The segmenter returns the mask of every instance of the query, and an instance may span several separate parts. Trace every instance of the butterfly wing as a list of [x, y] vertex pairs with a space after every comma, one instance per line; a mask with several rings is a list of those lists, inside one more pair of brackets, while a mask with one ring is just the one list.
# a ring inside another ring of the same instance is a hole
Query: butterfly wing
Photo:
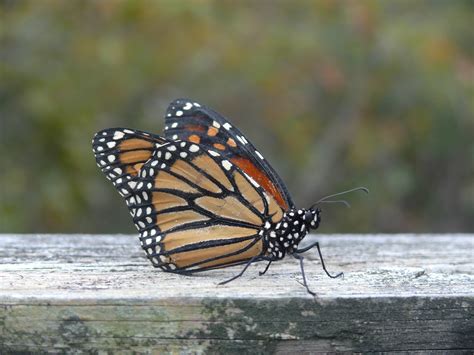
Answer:
[[[267, 252], [262, 230], [269, 221], [276, 223], [282, 219], [283, 211], [277, 202], [255, 180], [217, 151], [195, 143], [183, 141], [172, 141], [137, 131], [125, 129], [114, 129], [99, 132], [94, 139], [94, 149], [99, 167], [114, 184], [126, 201], [135, 224], [140, 234], [141, 243], [153, 265], [168, 271], [180, 272], [199, 271], [242, 263]], [[110, 141], [113, 150], [104, 150]], [[135, 152], [133, 161], [129, 152]]]
[[187, 99], [178, 99], [171, 103], [166, 114], [165, 137], [172, 140], [185, 140], [206, 146], [220, 152], [220, 154], [250, 176], [276, 200], [282, 209], [287, 210], [295, 206], [284, 183], [266, 160], [245, 137], [237, 128], [232, 126], [223, 116], [209, 108]]
[[123, 128], [111, 128], [96, 133], [92, 141], [93, 149], [98, 167], [102, 170], [107, 179], [111, 181], [119, 193], [124, 197], [130, 196], [132, 187], [137, 183], [138, 175], [141, 168], [151, 157], [157, 145], [160, 145], [166, 142], [163, 138], [145, 132]]

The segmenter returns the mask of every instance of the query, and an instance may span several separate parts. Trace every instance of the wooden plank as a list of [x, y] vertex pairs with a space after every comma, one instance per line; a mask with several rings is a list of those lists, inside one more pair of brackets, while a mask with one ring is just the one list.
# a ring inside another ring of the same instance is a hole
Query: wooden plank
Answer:
[[[145, 352], [246, 353], [290, 353], [298, 351], [447, 351], [467, 353], [474, 349], [474, 278], [474, 235], [318, 235], [328, 268], [333, 272], [344, 271], [344, 279], [330, 279], [324, 275], [314, 250], [306, 253], [306, 273], [316, 297], [311, 297], [299, 283], [301, 278], [297, 261], [289, 258], [272, 266], [265, 276], [257, 276], [264, 264], [253, 265], [242, 278], [224, 286], [216, 284], [239, 272], [240, 267], [212, 271], [192, 277], [164, 273], [152, 268], [144, 257], [134, 236], [121, 235], [0, 235], [0, 352], [24, 351], [62, 353], [67, 351], [86, 352], [110, 351], [116, 353], [131, 351]], [[309, 236], [308, 243], [315, 240], [316, 236]]]

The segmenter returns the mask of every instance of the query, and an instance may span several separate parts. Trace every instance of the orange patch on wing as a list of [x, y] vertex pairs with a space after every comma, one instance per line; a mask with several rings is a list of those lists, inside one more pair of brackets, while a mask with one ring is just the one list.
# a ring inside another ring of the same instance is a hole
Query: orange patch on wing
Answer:
[[155, 179], [155, 187], [159, 189], [170, 189], [190, 193], [197, 193], [198, 191], [197, 189], [191, 186], [181, 179], [164, 171], [160, 171]]
[[225, 150], [225, 146], [219, 143], [214, 143], [213, 146], [217, 149], [221, 150], [221, 151]]
[[265, 194], [266, 199], [268, 204], [268, 213], [271, 217], [272, 215], [272, 222], [277, 223], [281, 220], [283, 216], [283, 212], [281, 208], [277, 203], [274, 198], [271, 197], [267, 194]]
[[152, 192], [152, 203], [156, 211], [159, 212], [171, 208], [181, 206], [186, 206], [187, 204], [186, 200], [171, 193], [161, 192]]
[[127, 165], [129, 166], [126, 166], [126, 170], [125, 170], [127, 174], [129, 174], [135, 176], [138, 174], [138, 170], [136, 170], [131, 166]]
[[121, 150], [127, 150], [143, 148], [153, 148], [153, 144], [150, 142], [146, 140], [135, 138], [131, 138], [133, 139], [126, 139], [121, 142], [119, 146], [120, 151]]
[[240, 192], [245, 199], [261, 213], [264, 213], [265, 207], [264, 202], [254, 186], [249, 183], [245, 177], [239, 172], [235, 171], [234, 174], [234, 179]]
[[250, 176], [266, 191], [273, 196], [279, 205], [282, 209], [286, 210], [290, 207], [286, 203], [281, 193], [268, 177], [259, 169], [248, 159], [243, 158], [239, 157], [231, 158], [231, 162], [237, 166], [245, 172]]
[[216, 127], [210, 126], [207, 132], [208, 137], [209, 136], [213, 136], [217, 135], [218, 131], [218, 129]]
[[184, 129], [189, 132], [193, 131], [200, 132], [205, 132], [206, 130], [205, 126], [197, 125], [187, 124], [189, 125], [183, 125]]
[[193, 160], [192, 163], [202, 170], [206, 172], [206, 173], [214, 178], [228, 190], [233, 192], [233, 187], [231, 183], [223, 171], [221, 166], [220, 166], [212, 159], [206, 155], [200, 155]]
[[129, 151], [119, 154], [120, 162], [126, 165], [125, 170], [126, 173], [131, 175], [136, 176], [143, 165], [151, 156], [152, 152], [148, 150], [132, 150], [134, 151]]
[[248, 240], [227, 245], [197, 250], [170, 255], [171, 262], [175, 263], [179, 268], [185, 268], [193, 264], [216, 257], [223, 256], [234, 253], [237, 255], [231, 255], [196, 266], [196, 269], [208, 267], [222, 266], [247, 260], [262, 253], [263, 242], [259, 241], [245, 251], [241, 251], [250, 245], [254, 240]]
[[212, 213], [216, 216], [249, 223], [259, 227], [261, 226], [263, 222], [261, 218], [240, 202], [239, 200], [232, 196], [228, 196], [224, 198], [217, 198], [209, 196], [204, 196], [196, 199], [195, 202], [198, 206]]
[[164, 250], [171, 251], [177, 248], [188, 245], [213, 240], [222, 240], [248, 237], [257, 234], [259, 230], [255, 229], [235, 226], [217, 225], [212, 225], [207, 227], [184, 230], [167, 233], [162, 242]]
[[160, 230], [165, 231], [178, 226], [189, 223], [207, 220], [208, 218], [196, 212], [189, 210], [184, 211], [170, 212], [169, 213], [159, 214], [156, 217], [156, 222], [160, 229]]
[[130, 151], [122, 153], [118, 156], [120, 157], [120, 162], [124, 164], [134, 164], [146, 162], [151, 156], [152, 152], [148, 150], [133, 150], [135, 151]]
[[235, 141], [236, 140], [234, 140], [231, 138], [230, 137], [227, 141], [227, 144], [232, 147], [236, 147], [237, 145]]
[[138, 171], [143, 167], [144, 163], [137, 163], [139, 164], [135, 164], [133, 167], [134, 170], [138, 172]]
[[196, 185], [209, 191], [216, 193], [222, 192], [222, 190], [214, 183], [210, 180], [202, 173], [197, 170], [188, 163], [182, 160], [179, 160], [170, 167], [172, 172], [181, 176], [185, 178]]
[[200, 137], [196, 135], [192, 134], [194, 135], [190, 135], [188, 138], [188, 141], [198, 144], [200, 143]]
[[[258, 241], [252, 246], [248, 249], [236, 255], [230, 256], [216, 260], [201, 264], [199, 267], [201, 268], [210, 267], [235, 263], [241, 261], [247, 260], [262, 253], [263, 245], [263, 241]], [[233, 249], [237, 249], [238, 246], [241, 249], [246, 246], [244, 243], [239, 243], [239, 245], [234, 246]], [[246, 244], [248, 246], [252, 240]]]

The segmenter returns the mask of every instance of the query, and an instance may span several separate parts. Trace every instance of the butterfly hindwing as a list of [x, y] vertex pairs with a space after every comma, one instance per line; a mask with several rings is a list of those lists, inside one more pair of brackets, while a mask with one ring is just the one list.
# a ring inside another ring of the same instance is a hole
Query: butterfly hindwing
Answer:
[[[152, 263], [166, 271], [182, 272], [204, 270], [241, 263], [266, 252], [261, 232], [262, 226], [269, 220], [276, 223], [282, 217], [283, 211], [271, 196], [249, 176], [217, 151], [195, 143], [184, 141], [171, 141], [157, 136], [145, 135], [141, 132], [125, 129], [113, 129], [100, 132], [94, 139], [94, 148], [98, 164], [124, 198], [140, 235], [141, 244]], [[123, 154], [136, 152], [134, 160], [122, 158]], [[107, 142], [116, 142], [110, 149]], [[111, 154], [116, 157], [108, 159]]]
[[209, 108], [187, 99], [178, 99], [171, 103], [166, 114], [165, 137], [172, 140], [184, 140], [205, 146], [218, 152], [223, 156], [250, 176], [271, 195], [275, 198], [282, 209], [287, 210], [294, 206], [286, 187], [278, 175], [264, 158], [237, 128], [233, 127], [223, 116]]

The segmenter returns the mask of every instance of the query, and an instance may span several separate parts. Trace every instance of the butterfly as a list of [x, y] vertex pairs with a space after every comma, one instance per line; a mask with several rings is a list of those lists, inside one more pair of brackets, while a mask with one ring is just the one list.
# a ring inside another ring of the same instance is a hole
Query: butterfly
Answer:
[[[92, 143], [97, 165], [125, 200], [135, 225], [139, 232], [141, 245], [152, 264], [166, 272], [185, 274], [242, 264], [246, 264], [240, 273], [221, 284], [229, 282], [241, 276], [253, 262], [267, 261], [263, 275], [272, 263], [290, 255], [299, 260], [304, 285], [309, 293], [314, 294], [308, 286], [304, 271], [302, 254], [316, 246], [324, 270], [329, 277], [338, 277], [343, 274], [332, 275], [328, 272], [323, 260], [318, 241], [304, 248], [299, 248], [300, 243], [309, 231], [317, 229], [321, 221], [321, 210], [314, 205], [307, 209], [296, 208], [284, 183], [260, 152], [252, 145], [244, 135], [225, 118], [213, 110], [189, 99], [177, 99], [170, 104], [166, 112], [164, 136], [157, 135], [129, 128], [112, 128], [99, 131], [94, 137]], [[324, 197], [319, 202], [336, 202], [327, 199], [342, 193]], [[344, 193], [365, 188], [356, 188]]]

